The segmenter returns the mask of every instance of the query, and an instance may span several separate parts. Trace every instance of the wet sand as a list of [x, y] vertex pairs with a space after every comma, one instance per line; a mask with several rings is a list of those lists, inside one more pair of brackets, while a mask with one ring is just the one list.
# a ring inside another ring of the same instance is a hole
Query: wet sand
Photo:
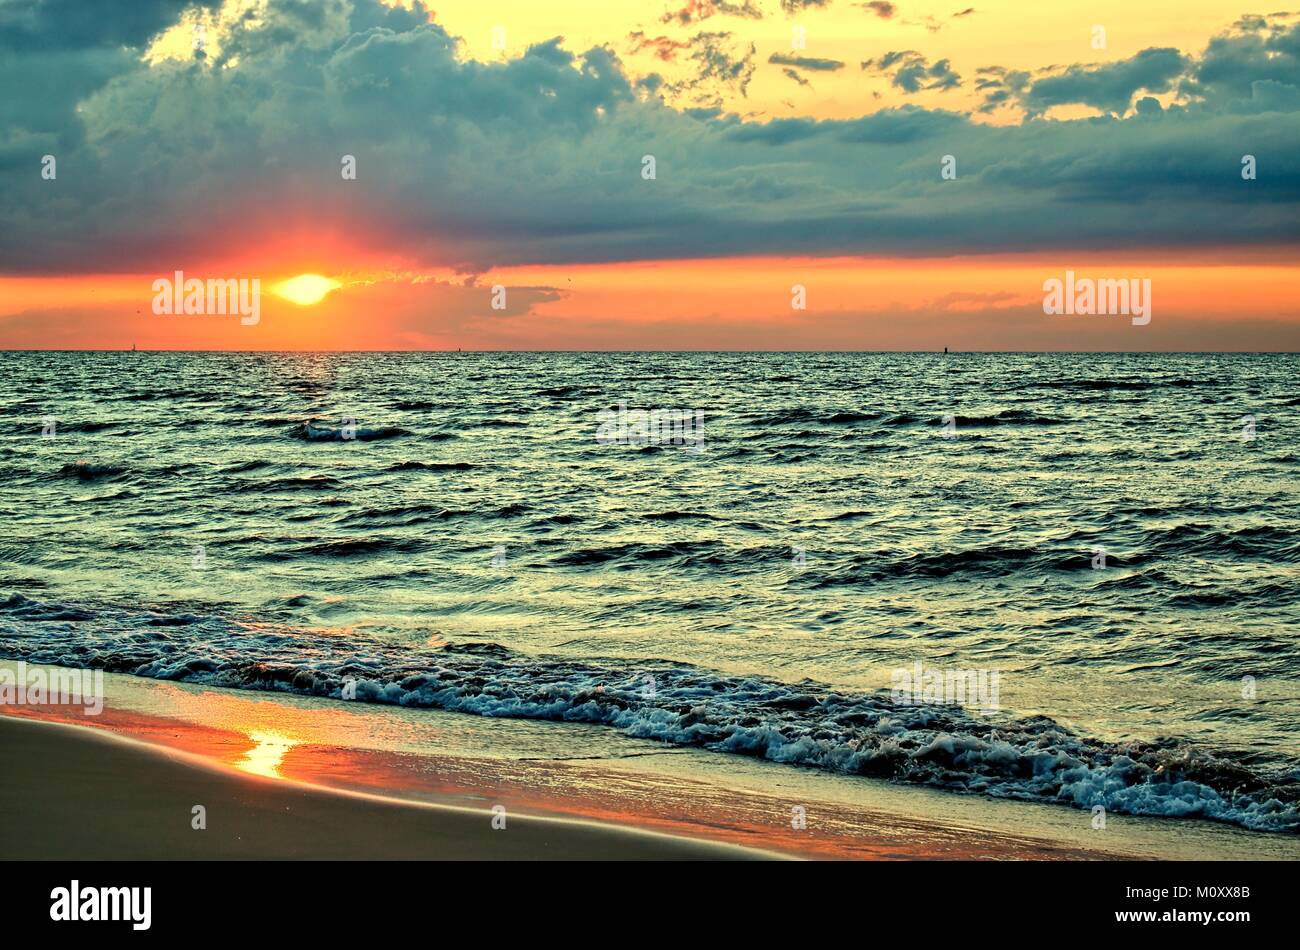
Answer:
[[[505, 829], [494, 830], [492, 811], [416, 803], [308, 786], [300, 783], [237, 772], [185, 753], [74, 725], [0, 715], [0, 742], [11, 765], [0, 788], [0, 849], [6, 859], [556, 859], [696, 860], [762, 858], [761, 854], [732, 846], [568, 820], [505, 815]], [[192, 828], [196, 804], [206, 808], [206, 830]]]
[[[0, 796], [0, 857], [98, 857], [681, 858], [776, 856], [875, 860], [1300, 859], [1300, 839], [1210, 822], [1111, 815], [1100, 831], [1086, 810], [955, 794], [637, 740], [588, 725], [508, 719], [226, 689], [106, 674], [104, 709], [95, 716], [74, 705], [0, 705], [0, 738], [11, 762], [30, 763], [9, 773]], [[191, 808], [207, 806], [208, 831], [191, 830]], [[506, 808], [507, 830], [491, 829], [492, 807]]]
[[[1024, 836], [868, 809], [836, 810], [830, 803], [812, 804], [807, 827], [794, 832], [788, 820], [790, 806], [780, 799], [682, 776], [668, 789], [661, 778], [566, 763], [522, 764], [316, 745], [265, 752], [240, 732], [110, 708], [90, 719], [60, 707], [9, 707], [0, 714], [0, 746], [25, 764], [0, 791], [0, 858], [133, 859], [277, 858], [502, 859], [746, 859], [788, 857], [844, 859], [1022, 859], [1123, 857]], [[506, 802], [506, 830], [492, 830], [492, 806]], [[191, 828], [194, 805], [206, 807], [207, 830]]]

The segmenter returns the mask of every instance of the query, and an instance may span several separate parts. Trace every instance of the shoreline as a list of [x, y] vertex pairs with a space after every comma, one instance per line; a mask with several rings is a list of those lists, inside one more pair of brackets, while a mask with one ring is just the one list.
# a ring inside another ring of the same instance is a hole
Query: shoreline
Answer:
[[[971, 796], [635, 740], [591, 725], [504, 719], [183, 684], [107, 673], [103, 713], [86, 717], [77, 706], [0, 706], [0, 732], [9, 748], [21, 739], [23, 768], [0, 796], [0, 845], [9, 857], [72, 856], [62, 823], [82, 828], [78, 846], [100, 857], [218, 857], [561, 858], [740, 858], [1020, 860], [1300, 859], [1300, 839], [1199, 820], [1111, 816], [1099, 832], [1085, 810]], [[189, 829], [190, 809], [207, 786], [230, 821], [236, 814], [262, 843], [215, 848]], [[407, 830], [395, 840], [381, 831], [333, 852], [304, 832], [294, 808], [350, 836], [391, 824]], [[117, 827], [125, 820], [137, 829], [167, 828], [153, 844], [115, 833], [90, 847], [97, 827]], [[506, 808], [508, 831], [537, 822], [548, 834], [508, 835], [490, 830], [493, 805]], [[50, 815], [53, 797], [72, 814]], [[93, 771], [77, 764], [86, 753], [98, 764]], [[173, 797], [182, 788], [193, 802]]]

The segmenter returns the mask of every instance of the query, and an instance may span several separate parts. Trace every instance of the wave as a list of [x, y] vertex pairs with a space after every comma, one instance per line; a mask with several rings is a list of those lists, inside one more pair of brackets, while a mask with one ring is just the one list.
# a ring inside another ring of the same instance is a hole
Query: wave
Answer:
[[222, 470], [224, 474], [235, 474], [254, 471], [269, 467], [273, 467], [276, 463], [262, 459], [255, 459], [233, 464]]
[[1217, 528], [1209, 524], [1187, 523], [1170, 528], [1147, 531], [1143, 537], [1142, 548], [1154, 555], [1168, 557], [1191, 556], [1225, 556], [1255, 558], [1267, 561], [1300, 562], [1300, 529], [1271, 525], [1249, 525], [1233, 530]]
[[[1004, 425], [1054, 425], [1065, 424], [1066, 420], [1037, 414], [1029, 410], [1005, 410], [992, 415], [972, 416], [955, 415], [954, 420], [957, 427], [990, 427]], [[946, 421], [944, 417], [936, 417], [928, 421], [929, 425], [943, 425]]]
[[339, 490], [343, 488], [343, 482], [332, 476], [324, 475], [286, 477], [260, 481], [249, 479], [237, 480], [234, 484], [238, 485], [238, 491], [267, 491], [330, 490]]
[[102, 422], [56, 422], [56, 433], [74, 433], [91, 434], [121, 427], [123, 423], [114, 421]]
[[578, 523], [584, 520], [582, 516], [570, 513], [562, 513], [560, 514], [538, 517], [530, 521], [528, 525], [529, 529], [546, 529]]
[[[1008, 575], [1031, 566], [1044, 566], [1052, 560], [1044, 561], [1044, 552], [1033, 548], [996, 546], [954, 551], [921, 552], [896, 558], [874, 554], [853, 556], [842, 566], [829, 568], [826, 573], [802, 575], [814, 589], [862, 584], [909, 577], [938, 578], [967, 574], [984, 575]], [[1086, 564], [1086, 555], [1080, 555]]]
[[[801, 576], [814, 589], [910, 578], [944, 578], [956, 576], [999, 576], [1026, 573], [1090, 571], [1094, 549], [1106, 536], [1078, 532], [1033, 546], [994, 544], [963, 549], [926, 551], [898, 555], [885, 551], [856, 555], [839, 562], [828, 561], [824, 571]], [[1190, 523], [1140, 532], [1131, 543], [1106, 544], [1106, 567], [1111, 571], [1124, 568], [1143, 568], [1155, 562], [1175, 561], [1189, 557], [1231, 557], [1278, 563], [1300, 563], [1300, 530], [1278, 526], [1258, 525], [1222, 530], [1205, 524]], [[1167, 594], [1194, 593], [1165, 573], [1154, 569], [1120, 575], [1102, 574], [1098, 587], [1153, 588]], [[848, 520], [868, 516], [866, 512], [849, 511], [825, 520]], [[1172, 601], [1167, 606], [1194, 605], [1195, 599]], [[1229, 589], [1224, 603], [1231, 603], [1239, 585]], [[1121, 532], [1115, 533], [1119, 540], [1127, 536]]]
[[1156, 384], [1145, 380], [1105, 379], [1067, 379], [1051, 381], [1035, 381], [1028, 384], [1030, 388], [1041, 388], [1075, 390], [1100, 391], [1112, 390], [1141, 391], [1153, 388]]
[[584, 661], [520, 654], [494, 643], [465, 644], [441, 649], [415, 648], [353, 634], [345, 640], [283, 627], [184, 614], [184, 622], [171, 624], [166, 613], [103, 607], [94, 610], [36, 601], [15, 593], [0, 602], [0, 655], [37, 662], [224, 687], [289, 693], [498, 717], [589, 723], [616, 729], [629, 736], [844, 774], [868, 776], [959, 792], [1131, 814], [1211, 819], [1263, 831], [1300, 833], [1300, 771], [1294, 762], [1265, 766], [1256, 754], [1203, 748], [1172, 737], [1116, 743], [1079, 734], [1046, 717], [994, 713], [983, 717], [956, 705], [910, 702], [887, 691], [852, 694], [806, 682], [790, 684], [759, 676], [731, 675], [668, 661]]
[[126, 472], [123, 467], [108, 463], [94, 463], [86, 461], [77, 461], [63, 465], [59, 472], [60, 476], [75, 477], [82, 480], [111, 479], [122, 475]]
[[390, 427], [370, 428], [356, 427], [353, 432], [348, 432], [346, 427], [321, 426], [311, 422], [297, 424], [290, 430], [289, 435], [295, 438], [307, 441], [368, 441], [388, 439], [409, 435], [409, 431], [398, 427]]
[[467, 462], [433, 462], [406, 461], [389, 466], [390, 471], [422, 470], [427, 471], [469, 471], [477, 466]]
[[642, 515], [643, 520], [672, 522], [689, 520], [710, 521], [717, 521], [721, 519], [703, 512], [691, 511], [670, 510], [661, 512], [655, 512]]
[[303, 557], [349, 558], [376, 554], [409, 553], [421, 550], [425, 542], [416, 538], [362, 537], [326, 540], [312, 543], [288, 550], [268, 552], [260, 556], [261, 560], [287, 560]]
[[609, 564], [623, 568], [631, 568], [647, 562], [669, 562], [667, 566], [675, 568], [714, 566], [752, 562], [754, 552], [730, 551], [720, 541], [680, 541], [658, 544], [631, 542], [602, 547], [580, 548], [560, 554], [550, 561], [551, 566], [570, 567]]
[[835, 425], [872, 421], [882, 418], [880, 413], [849, 410], [834, 411], [802, 407], [795, 407], [761, 415], [750, 420], [752, 425], [770, 427], [807, 423]]
[[564, 399], [568, 399], [580, 396], [590, 396], [599, 394], [599, 389], [593, 386], [570, 385], [566, 386], [546, 387], [536, 390], [533, 395]]

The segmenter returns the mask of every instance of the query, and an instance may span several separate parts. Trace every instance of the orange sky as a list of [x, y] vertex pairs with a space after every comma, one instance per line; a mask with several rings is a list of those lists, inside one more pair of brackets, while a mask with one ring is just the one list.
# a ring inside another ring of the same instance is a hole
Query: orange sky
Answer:
[[[1297, 111], [1300, 107], [1300, 14], [1255, 15], [1219, 0], [1097, 0], [871, 3], [811, 0], [637, 0], [419, 4], [414, 0], [342, 0], [312, 13], [259, 0], [226, 0], [208, 7], [151, 10], [136, 23], [77, 22], [77, 46], [59, 46], [68, 24], [37, 14], [0, 36], [0, 52], [47, 91], [49, 99], [15, 99], [0, 120], [16, 144], [0, 186], [0, 347], [23, 349], [679, 349], [1300, 350]], [[1152, 281], [1153, 321], [1043, 314], [1043, 283], [1071, 269], [1081, 277]], [[260, 318], [155, 313], [153, 282], [179, 270], [192, 278], [261, 280]], [[310, 272], [341, 286], [306, 307], [274, 295], [275, 283]], [[646, 152], [658, 153], [658, 177], [642, 175]], [[360, 176], [340, 174], [340, 156], [356, 160]], [[806, 310], [790, 306], [796, 284], [806, 292]], [[504, 310], [491, 306], [496, 285], [506, 288]], [[940, 176], [951, 151], [960, 176]], [[58, 176], [45, 178], [44, 160], [58, 158]], [[1258, 176], [1241, 172], [1248, 148]]]
[[[155, 315], [152, 310], [154, 275], [0, 278], [0, 324], [9, 347], [275, 350], [388, 349], [927, 349], [994, 350], [1297, 349], [1296, 262], [1285, 248], [1270, 254], [1134, 254], [1076, 253], [921, 259], [845, 258], [792, 259], [752, 258], [506, 268], [468, 279], [446, 271], [347, 270], [322, 264], [311, 269], [344, 285], [313, 306], [299, 306], [277, 297], [268, 289], [293, 271], [264, 273], [260, 323], [246, 327], [233, 315]], [[1134, 327], [1125, 316], [1049, 316], [1042, 313], [1043, 282], [1070, 269], [1085, 276], [1151, 279], [1152, 323]], [[491, 309], [494, 285], [505, 286], [505, 310]], [[805, 287], [807, 309], [792, 308], [792, 288]]]

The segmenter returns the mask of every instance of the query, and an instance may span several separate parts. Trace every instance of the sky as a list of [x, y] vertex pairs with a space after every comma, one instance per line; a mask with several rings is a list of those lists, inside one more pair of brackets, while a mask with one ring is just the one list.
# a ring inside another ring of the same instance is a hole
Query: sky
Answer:
[[[554, 0], [550, 3], [386, 0], [0, 0], [0, 348], [309, 350], [394, 349], [1300, 350], [1300, 14], [1237, 6], [1235, 0], [866, 2], [843, 0]], [[1123, 314], [1044, 314], [1045, 281], [1077, 278], [1150, 282], [1151, 322], [1139, 325]], [[260, 306], [255, 323], [229, 313], [159, 313], [156, 280], [259, 280]], [[321, 275], [319, 299], [283, 282], [302, 274]]]

